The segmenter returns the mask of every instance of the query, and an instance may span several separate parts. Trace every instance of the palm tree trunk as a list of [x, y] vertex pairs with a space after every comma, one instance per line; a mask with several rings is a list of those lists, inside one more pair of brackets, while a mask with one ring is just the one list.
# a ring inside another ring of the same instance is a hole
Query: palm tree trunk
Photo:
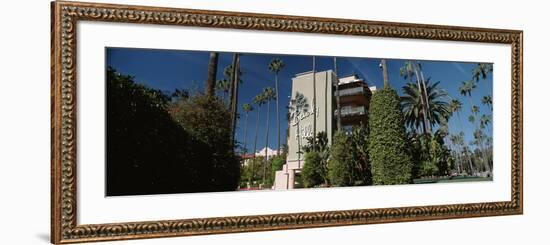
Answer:
[[[336, 78], [336, 88], [335, 86], [336, 94], [336, 99], [337, 117], [337, 130], [340, 131], [341, 129], [341, 117], [340, 100], [339, 81], [338, 77], [337, 66], [337, 59], [338, 58], [334, 57], [334, 71]], [[329, 113], [333, 113], [332, 111]]]
[[275, 84], [276, 102], [276, 114], [277, 132], [277, 155], [280, 155], [280, 130], [279, 111], [279, 99], [278, 72], [276, 72], [275, 75]]
[[425, 101], [423, 89], [421, 83], [421, 77], [418, 70], [417, 66], [412, 64], [412, 61], [408, 61], [410, 62], [409, 64], [414, 72], [416, 77], [417, 86], [419, 91], [421, 94], [420, 96], [422, 105], [423, 113], [422, 111], [423, 117], [423, 126], [424, 134], [428, 134], [429, 132], [431, 135], [431, 130], [428, 129], [427, 124], [428, 126], [427, 109], [426, 103]]
[[[254, 142], [253, 151], [254, 159], [256, 156], [257, 144], [257, 140], [259, 124], [260, 114], [260, 109], [261, 107], [258, 103], [257, 117], [255, 131]], [[251, 170], [251, 180], [248, 181], [252, 184], [252, 182], [254, 178], [254, 166], [252, 161]]]
[[266, 172], [267, 165], [268, 161], [268, 148], [269, 130], [269, 122], [270, 104], [268, 100], [267, 103], [267, 108], [266, 123], [265, 146], [265, 160], [263, 169], [263, 173], [262, 184], [265, 184]]
[[246, 143], [247, 137], [247, 130], [248, 118], [249, 114], [247, 111], [245, 114], [245, 119], [244, 132], [243, 145], [243, 149], [246, 156], [247, 153]]
[[313, 64], [312, 62], [313, 69], [313, 73], [312, 71], [313, 77], [313, 122], [313, 145], [313, 149], [315, 149], [316, 145], [316, 139], [315, 141], [316, 133], [317, 113], [316, 94], [316, 58], [317, 57], [313, 56]]
[[390, 88], [388, 75], [387, 71], [387, 67], [386, 60], [384, 59], [382, 59], [380, 64], [381, 64], [382, 67], [383, 79], [384, 88]]
[[205, 95], [210, 96], [214, 96], [215, 90], [215, 83], [217, 71], [218, 62], [218, 58], [219, 56], [217, 52], [211, 52], [208, 67], [208, 74], [205, 86]]
[[237, 109], [238, 99], [238, 89], [240, 65], [240, 56], [237, 52], [233, 56], [233, 68], [231, 86], [231, 95], [230, 99], [231, 111], [231, 144], [234, 144], [234, 140], [236, 128]]
[[[467, 156], [470, 168], [470, 171], [474, 172], [473, 171], [473, 165], [471, 161], [471, 159], [469, 155], [469, 151], [466, 151], [466, 156]], [[464, 132], [464, 129], [460, 115], [460, 114], [457, 110], [457, 115], [459, 122], [459, 124], [461, 128], [461, 132]]]

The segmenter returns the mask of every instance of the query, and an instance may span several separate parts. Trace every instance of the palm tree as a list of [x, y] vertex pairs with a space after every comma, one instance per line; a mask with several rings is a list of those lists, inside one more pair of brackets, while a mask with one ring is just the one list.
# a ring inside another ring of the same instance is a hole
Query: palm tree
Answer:
[[382, 69], [383, 76], [383, 80], [384, 88], [388, 88], [390, 87], [389, 82], [387, 68], [386, 60], [384, 59], [382, 59], [380, 64], [380, 68]]
[[[459, 91], [461, 95], [467, 97], [470, 103], [470, 105], [472, 109], [473, 112], [474, 110], [474, 105], [472, 101], [471, 94], [472, 91], [477, 87], [475, 83], [474, 82], [470, 80], [471, 81], [464, 81], [462, 82], [462, 86], [459, 87]], [[474, 115], [470, 115], [468, 118], [469, 121], [473, 123], [476, 120]]]
[[451, 139], [451, 148], [454, 153], [456, 157], [456, 163], [455, 165], [458, 173], [461, 173], [462, 171], [462, 162], [461, 164], [462, 159], [461, 159], [456, 146], [458, 146], [458, 135], [451, 134], [450, 141]]
[[468, 159], [469, 167], [470, 174], [473, 174], [475, 171], [474, 166], [471, 160], [470, 153], [469, 155], [470, 151], [468, 145], [465, 144], [464, 139], [464, 132], [461, 131], [457, 136], [458, 137], [457, 140], [460, 146]]
[[[461, 128], [461, 134], [463, 135], [464, 128], [462, 122], [460, 115], [460, 112], [462, 108], [462, 102], [456, 99], [452, 99], [449, 105], [452, 113], [456, 113], [456, 114], [458, 118], [459, 124]], [[469, 151], [466, 151], [466, 154], [470, 167], [473, 166], [471, 159], [469, 155]], [[462, 142], [461, 145], [462, 147], [463, 141], [463, 137], [462, 135], [462, 140], [460, 140], [460, 134], [455, 136], [458, 137], [454, 140], [458, 143]]]
[[249, 112], [253, 111], [254, 108], [253, 108], [251, 104], [246, 103], [242, 105], [242, 110], [244, 111], [245, 115], [244, 135], [243, 142], [243, 148], [245, 155], [247, 152], [246, 144], [247, 136], [247, 128]]
[[[479, 130], [481, 135], [480, 135], [478, 143], [479, 143], [479, 147], [480, 147], [483, 154], [486, 166], [486, 170], [492, 170], [490, 169], [489, 158], [488, 153], [484, 143], [486, 136], [483, 132], [482, 130]], [[491, 116], [485, 114], [480, 117], [480, 129], [485, 129], [487, 126], [491, 121]]]
[[488, 160], [486, 154], [486, 152], [484, 147], [485, 135], [481, 129], [476, 129], [473, 134], [475, 141], [475, 143], [480, 151], [482, 156], [483, 163], [485, 170], [486, 171], [490, 171]]
[[[416, 85], [418, 89], [418, 91], [423, 91], [420, 78], [416, 69], [413, 65], [413, 61], [408, 61], [404, 63], [404, 64], [400, 69], [400, 76], [407, 80], [407, 78], [410, 84], [414, 83], [413, 82], [412, 79], [415, 74], [416, 74]], [[423, 92], [419, 92], [417, 96], [419, 97], [422, 108], [427, 108], [423, 105], [426, 105], [425, 100], [424, 94]], [[423, 109], [422, 115], [423, 125], [428, 125], [428, 119], [427, 115], [428, 113]], [[425, 132], [427, 131], [426, 129]]]
[[205, 95], [209, 96], [213, 96], [215, 92], [215, 84], [217, 71], [218, 63], [218, 56], [219, 56], [217, 52], [211, 52], [210, 55], [208, 67], [207, 79], [205, 82]]
[[493, 68], [492, 64], [484, 63], [478, 63], [472, 72], [473, 78], [477, 83], [480, 79], [486, 79], [488, 74], [493, 72]]
[[[406, 125], [413, 128], [418, 128], [422, 127], [424, 134], [430, 134], [429, 128], [446, 120], [451, 115], [451, 109], [449, 103], [443, 99], [449, 95], [442, 89], [438, 88], [440, 81], [430, 85], [428, 78], [426, 90], [428, 96], [425, 104], [422, 100], [422, 92], [415, 84], [409, 83], [402, 87], [404, 95], [401, 97], [401, 101]], [[427, 124], [424, 119], [427, 113], [431, 115], [428, 119]]]
[[[260, 111], [261, 107], [265, 102], [262, 92], [253, 98], [253, 103], [257, 105], [257, 117], [255, 131], [254, 142], [253, 151], [254, 157], [256, 156], [258, 132], [259, 123], [260, 119]], [[252, 173], [251, 178], [248, 182], [253, 183], [251, 182], [254, 177], [254, 165], [252, 165], [251, 170]]]
[[463, 81], [461, 87], [459, 87], [459, 91], [461, 95], [468, 97], [469, 101], [471, 106], [473, 106], [473, 102], [471, 100], [471, 92], [477, 87], [475, 83], [474, 82], [470, 80], [471, 81]]
[[[233, 59], [231, 67], [231, 73], [229, 74], [231, 78], [231, 95], [230, 99], [231, 119], [231, 143], [234, 144], [234, 140], [235, 134], [237, 116], [238, 96], [238, 86], [241, 81], [240, 78], [241, 73], [240, 64], [240, 54], [236, 52], [233, 56]], [[225, 72], [228, 73], [227, 69]]]
[[279, 72], [283, 69], [285, 65], [281, 59], [277, 58], [271, 61], [268, 68], [271, 72], [275, 73], [275, 84], [276, 104], [276, 112], [277, 132], [277, 155], [281, 154], [280, 153], [280, 131], [279, 110], [279, 95], [278, 76]]
[[480, 127], [483, 129], [490, 123], [491, 119], [492, 118], [488, 115], [485, 114], [480, 117]]
[[298, 165], [300, 165], [301, 153], [301, 146], [300, 123], [300, 117], [302, 113], [307, 113], [309, 109], [309, 105], [307, 102], [307, 100], [304, 95], [298, 92], [296, 92], [295, 97], [291, 99], [289, 108], [290, 112], [290, 122], [295, 121], [297, 126], [298, 149]]
[[216, 80], [216, 86], [215, 86], [217, 91], [221, 91], [223, 94], [223, 101], [225, 102], [230, 89], [230, 81], [226, 79]]
[[472, 106], [471, 110], [474, 115], [477, 115], [479, 112], [479, 107], [474, 105], [475, 106]]
[[493, 98], [489, 95], [486, 95], [482, 97], [482, 104], [483, 104], [487, 106], [491, 109], [491, 111], [493, 110], [492, 99]]
[[269, 130], [269, 126], [270, 104], [269, 102], [275, 99], [275, 92], [273, 88], [269, 87], [263, 90], [263, 94], [264, 100], [267, 105], [266, 123], [265, 144], [265, 160], [263, 170], [263, 175], [262, 184], [265, 184], [266, 172], [266, 170], [268, 162], [268, 157], [267, 152], [268, 148]]

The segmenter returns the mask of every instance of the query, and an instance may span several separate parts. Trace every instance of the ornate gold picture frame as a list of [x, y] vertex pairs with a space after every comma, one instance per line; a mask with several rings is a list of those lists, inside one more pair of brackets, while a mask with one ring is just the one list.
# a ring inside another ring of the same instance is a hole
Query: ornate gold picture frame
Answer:
[[[476, 217], [523, 214], [523, 110], [522, 97], [523, 31], [419, 24], [277, 15], [154, 7], [56, 1], [51, 3], [51, 206], [51, 242], [55, 244], [195, 235], [337, 226]], [[511, 113], [511, 187], [510, 201], [440, 205], [378, 208], [314, 212], [284, 213], [208, 218], [161, 220], [138, 222], [95, 224], [77, 224], [77, 194], [79, 190], [77, 182], [77, 129], [78, 125], [77, 118], [77, 59], [78, 31], [77, 24], [81, 21], [130, 23], [144, 25], [164, 25], [291, 32], [363, 36], [391, 38], [422, 39], [441, 41], [473, 42], [511, 45], [511, 95]]]

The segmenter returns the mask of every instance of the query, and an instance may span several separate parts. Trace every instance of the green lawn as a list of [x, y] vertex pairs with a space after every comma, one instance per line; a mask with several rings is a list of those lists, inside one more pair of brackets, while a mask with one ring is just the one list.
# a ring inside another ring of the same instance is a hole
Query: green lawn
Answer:
[[492, 177], [465, 177], [462, 176], [458, 177], [452, 177], [454, 178], [449, 177], [433, 178], [428, 178], [414, 179], [413, 182], [415, 184], [439, 183], [447, 183], [464, 182], [485, 181], [492, 181]]

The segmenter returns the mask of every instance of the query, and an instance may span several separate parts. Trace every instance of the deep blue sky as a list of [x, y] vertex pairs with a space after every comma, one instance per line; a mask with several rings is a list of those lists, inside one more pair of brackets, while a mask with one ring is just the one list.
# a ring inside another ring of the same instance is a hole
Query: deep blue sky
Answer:
[[[209, 52], [193, 51], [116, 48], [106, 48], [106, 65], [114, 68], [121, 73], [134, 76], [136, 82], [168, 92], [172, 91], [176, 88], [184, 88], [190, 90], [203, 91], [209, 59]], [[291, 91], [291, 79], [295, 74], [312, 70], [312, 56], [288, 55], [254, 54], [246, 53], [241, 55], [242, 84], [239, 90], [239, 112], [242, 116], [238, 123], [236, 139], [242, 142], [244, 135], [244, 115], [241, 110], [241, 104], [246, 103], [251, 103], [253, 97], [269, 86], [274, 87], [274, 74], [268, 71], [268, 65], [273, 58], [280, 58], [285, 62], [285, 68], [279, 73], [281, 140], [281, 144], [286, 143], [286, 109]], [[465, 97], [461, 96], [458, 89], [463, 81], [472, 79], [472, 70], [477, 63], [472, 63], [437, 61], [420, 61], [426, 78], [431, 77], [432, 82], [441, 81], [440, 87], [448, 92], [451, 97], [459, 99], [463, 103], [463, 107], [459, 114], [461, 122], [455, 114], [450, 121], [450, 132], [454, 134], [464, 130], [466, 143], [471, 140], [474, 126], [467, 121], [471, 106], [469, 100]], [[365, 79], [370, 86], [382, 87], [382, 73], [379, 67], [380, 58], [348, 58], [338, 57], [338, 77], [356, 74]], [[481, 98], [485, 95], [492, 95], [492, 74], [485, 80], [481, 80], [476, 89], [472, 93], [472, 102], [480, 107], [480, 115], [486, 114], [491, 115], [490, 109], [481, 104]], [[390, 85], [401, 94], [401, 88], [406, 84], [406, 80], [399, 76], [399, 69], [406, 60], [387, 59]], [[277, 145], [274, 102], [271, 103], [269, 147], [275, 149]], [[258, 149], [263, 148], [265, 140], [266, 109], [264, 104], [259, 122]], [[217, 79], [223, 79], [223, 69], [231, 63], [233, 53], [220, 53]], [[333, 69], [333, 58], [318, 56], [316, 60], [316, 71]], [[254, 128], [256, 124], [256, 110], [249, 115], [248, 127], [247, 148], [251, 149]], [[492, 136], [492, 123], [486, 130], [487, 134]]]

